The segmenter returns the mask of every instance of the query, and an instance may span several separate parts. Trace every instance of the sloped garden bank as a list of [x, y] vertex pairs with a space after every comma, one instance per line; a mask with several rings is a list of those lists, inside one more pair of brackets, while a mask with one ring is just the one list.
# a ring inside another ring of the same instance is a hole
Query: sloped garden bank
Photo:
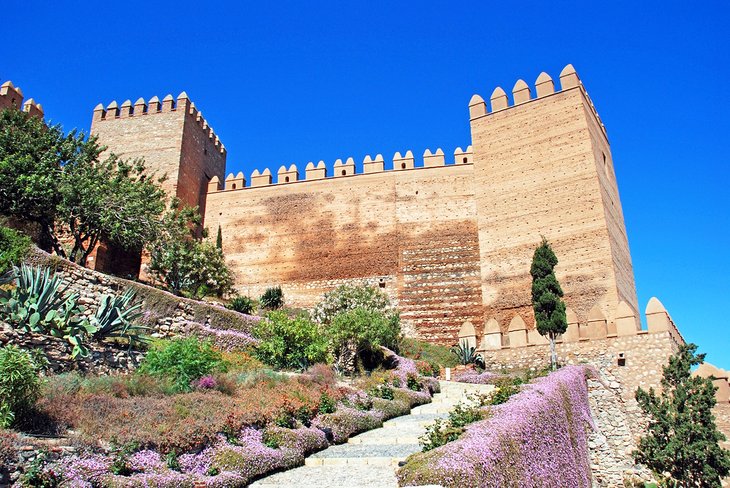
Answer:
[[467, 426], [465, 432], [459, 439], [431, 450], [411, 456], [397, 474], [400, 486], [414, 486], [430, 484], [439, 484], [446, 487], [529, 487], [582, 488], [592, 486], [588, 442], [588, 435], [593, 426], [588, 399], [586, 376], [592, 374], [589, 368], [581, 366], [568, 366], [524, 386], [504, 404], [486, 407], [486, 419]]

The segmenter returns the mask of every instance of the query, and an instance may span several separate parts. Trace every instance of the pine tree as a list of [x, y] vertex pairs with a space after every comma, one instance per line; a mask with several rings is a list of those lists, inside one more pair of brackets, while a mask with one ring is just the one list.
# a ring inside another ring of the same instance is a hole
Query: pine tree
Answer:
[[218, 228], [216, 240], [216, 247], [220, 250], [222, 250], [222, 230], [220, 225], [219, 224]]
[[644, 464], [654, 471], [664, 484], [671, 486], [720, 488], [721, 479], [730, 473], [730, 452], [720, 447], [719, 442], [726, 439], [717, 429], [712, 411], [716, 403], [714, 386], [711, 379], [691, 375], [691, 367], [703, 363], [705, 354], [696, 354], [697, 346], [693, 344], [682, 345], [663, 370], [662, 391], [658, 396], [652, 387], [648, 393], [639, 387], [636, 392], [636, 399], [641, 409], [649, 417], [648, 434], [639, 441], [638, 451], [633, 452], [637, 462]]
[[548, 337], [550, 342], [551, 360], [551, 366], [553, 370], [557, 368], [557, 355], [555, 347], [555, 342], [558, 336], [564, 333], [567, 329], [566, 307], [562, 299], [563, 292], [553, 270], [559, 261], [544, 236], [541, 243], [535, 251], [530, 272], [532, 276], [532, 301], [537, 329], [540, 334]]

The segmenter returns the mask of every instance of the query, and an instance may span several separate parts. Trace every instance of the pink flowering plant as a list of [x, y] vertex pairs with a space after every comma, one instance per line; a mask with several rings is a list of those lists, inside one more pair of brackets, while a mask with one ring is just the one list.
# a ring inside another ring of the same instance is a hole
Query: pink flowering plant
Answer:
[[463, 435], [454, 441], [427, 452], [412, 455], [397, 473], [400, 486], [438, 484], [447, 487], [473, 486], [478, 487], [507, 486], [554, 488], [580, 488], [592, 486], [587, 436], [593, 425], [588, 400], [586, 377], [592, 371], [583, 366], [568, 366], [522, 387], [520, 392], [501, 405], [488, 407], [491, 414], [484, 420], [468, 425]]

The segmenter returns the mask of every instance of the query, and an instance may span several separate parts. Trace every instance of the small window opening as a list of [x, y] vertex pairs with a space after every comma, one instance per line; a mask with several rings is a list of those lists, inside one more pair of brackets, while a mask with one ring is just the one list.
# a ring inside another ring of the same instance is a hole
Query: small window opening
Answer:
[[342, 170], [341, 175], [344, 176], [347, 174], [346, 170]]
[[404, 163], [401, 164], [401, 169], [405, 169], [406, 168], [406, 164]]
[[285, 182], [287, 182], [287, 184], [290, 180], [291, 179], [287, 176], [286, 178], [285, 176]]
[[234, 183], [233, 185], [232, 183], [232, 189], [234, 189], [234, 191], [237, 187], [238, 186]]
[[386, 287], [386, 284], [384, 280], [382, 278], [379, 282], [379, 288], [383, 289], [384, 288]]
[[417, 196], [419, 193], [418, 189], [415, 193]]
[[208, 153], [207, 148], [204, 148], [204, 155], [207, 155]]
[[467, 163], [468, 162], [468, 158], [466, 157], [463, 158], [463, 163]]

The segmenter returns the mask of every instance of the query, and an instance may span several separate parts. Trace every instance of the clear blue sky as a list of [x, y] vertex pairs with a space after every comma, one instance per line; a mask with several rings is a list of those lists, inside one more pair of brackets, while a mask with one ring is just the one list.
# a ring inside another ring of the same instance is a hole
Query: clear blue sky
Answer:
[[95, 104], [186, 91], [202, 111], [228, 149], [229, 173], [296, 163], [301, 170], [307, 162], [353, 156], [359, 164], [366, 154], [384, 153], [387, 163], [394, 152], [412, 149], [417, 156], [426, 148], [443, 147], [447, 154], [469, 143], [468, 102], [473, 92], [488, 97], [497, 84], [509, 90], [519, 77], [531, 84], [543, 69], [555, 78], [567, 62], [575, 65], [608, 129], [632, 253], [641, 310], [653, 294], [660, 298], [680, 327], [686, 339], [698, 343], [713, 364], [730, 369], [730, 281], [728, 259], [730, 190], [730, 112], [730, 4], [726, 0], [645, 2], [458, 2], [132, 2], [11, 2], [4, 5], [0, 81], [9, 79], [45, 106], [47, 117], [67, 128], [88, 129]]

